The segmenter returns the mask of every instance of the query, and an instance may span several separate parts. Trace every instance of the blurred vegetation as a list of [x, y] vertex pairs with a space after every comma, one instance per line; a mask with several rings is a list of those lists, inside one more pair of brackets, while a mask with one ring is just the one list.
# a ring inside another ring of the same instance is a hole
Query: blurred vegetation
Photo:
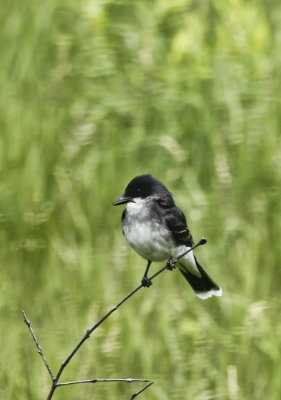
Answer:
[[[210, 242], [196, 253], [200, 262], [225, 291], [222, 298], [200, 301], [177, 272], [166, 272], [157, 279], [149, 290], [142, 290], [100, 328], [75, 357], [63, 375], [63, 380], [120, 377], [142, 377], [158, 381], [141, 398], [154, 400], [261, 399], [279, 400], [281, 395], [281, 325], [280, 316], [281, 204], [280, 200], [281, 172], [280, 112], [281, 108], [281, 9], [279, 1], [229, 0], [154, 0], [58, 0], [38, 1], [2, 0], [0, 12], [1, 32], [0, 57], [0, 223], [0, 322], [0, 400], [45, 399], [51, 382], [20, 315], [24, 307], [52, 367], [55, 371], [88, 328], [113, 305], [138, 284], [146, 263], [126, 245], [120, 229], [121, 208], [112, 208], [111, 202], [122, 193], [128, 181], [138, 174], [149, 173], [164, 181], [185, 213], [195, 241], [206, 235]], [[128, 399], [137, 386], [125, 384], [98, 384], [57, 389], [54, 399]]]

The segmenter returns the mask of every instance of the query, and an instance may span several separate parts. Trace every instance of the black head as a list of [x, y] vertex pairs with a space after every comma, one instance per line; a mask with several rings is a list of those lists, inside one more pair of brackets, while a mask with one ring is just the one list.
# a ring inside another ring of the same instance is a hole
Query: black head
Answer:
[[149, 174], [137, 176], [130, 182], [126, 188], [124, 195], [114, 202], [113, 205], [117, 205], [127, 203], [131, 201], [132, 202], [134, 198], [145, 198], [149, 196], [159, 197], [164, 197], [168, 196], [171, 197], [171, 193], [167, 189], [164, 184]]

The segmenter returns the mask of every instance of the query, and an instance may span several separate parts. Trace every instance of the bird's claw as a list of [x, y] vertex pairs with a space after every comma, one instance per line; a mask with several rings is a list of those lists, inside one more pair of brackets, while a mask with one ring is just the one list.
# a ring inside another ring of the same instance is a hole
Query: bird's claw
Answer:
[[150, 287], [152, 285], [152, 281], [147, 277], [145, 276], [143, 277], [141, 282], [142, 286], [146, 287]]
[[170, 270], [171, 271], [176, 268], [176, 264], [177, 262], [175, 260], [171, 259], [167, 262], [166, 266], [167, 270]]

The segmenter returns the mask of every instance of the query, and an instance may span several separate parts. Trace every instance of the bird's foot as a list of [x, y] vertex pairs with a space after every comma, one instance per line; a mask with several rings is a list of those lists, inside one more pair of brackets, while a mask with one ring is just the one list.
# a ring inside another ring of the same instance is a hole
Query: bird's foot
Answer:
[[152, 285], [152, 281], [146, 276], [143, 277], [141, 282], [142, 286], [146, 287], [150, 287]]
[[170, 258], [166, 265], [167, 270], [170, 270], [171, 271], [177, 267], [176, 262], [177, 264], [177, 261], [171, 258]]

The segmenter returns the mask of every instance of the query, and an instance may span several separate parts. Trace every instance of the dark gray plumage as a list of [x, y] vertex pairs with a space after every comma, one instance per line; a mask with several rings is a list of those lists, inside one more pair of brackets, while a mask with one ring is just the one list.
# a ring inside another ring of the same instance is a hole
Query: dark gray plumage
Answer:
[[[150, 175], [141, 175], [133, 179], [128, 185], [123, 196], [122, 196], [112, 204], [115, 205], [126, 204], [126, 208], [123, 212], [122, 217], [122, 227], [124, 235], [130, 246], [144, 258], [148, 261], [146, 271], [142, 283], [147, 286], [151, 284], [147, 276], [151, 262], [156, 261], [162, 261], [175, 257], [193, 246], [193, 238], [187, 226], [186, 219], [182, 211], [176, 206], [171, 193], [168, 190], [163, 183]], [[214, 282], [199, 264], [191, 251], [179, 261], [179, 269], [195, 292], [202, 299], [206, 299], [214, 295], [219, 296], [223, 293], [218, 285]]]

